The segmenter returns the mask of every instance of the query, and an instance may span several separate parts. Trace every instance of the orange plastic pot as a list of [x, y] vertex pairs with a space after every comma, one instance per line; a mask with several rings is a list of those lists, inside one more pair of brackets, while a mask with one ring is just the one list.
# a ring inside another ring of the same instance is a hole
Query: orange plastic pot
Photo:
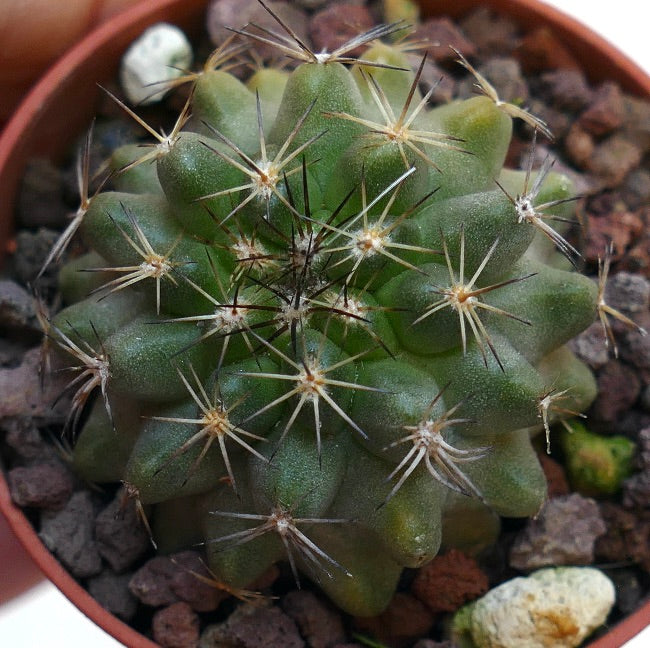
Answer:
[[[177, 24], [191, 34], [199, 29], [208, 0], [144, 0], [93, 31], [58, 61], [32, 90], [19, 107], [0, 137], [0, 261], [10, 248], [14, 205], [19, 184], [28, 160], [36, 154], [51, 156], [54, 160], [66, 151], [72, 138], [85, 130], [95, 110], [99, 96], [98, 83], [104, 83], [115, 75], [121, 55], [127, 47], [148, 25], [161, 21]], [[614, 47], [580, 23], [536, 0], [420, 0], [424, 16], [441, 15], [461, 16], [477, 6], [485, 6], [513, 18], [525, 29], [548, 28], [568, 48], [592, 81], [615, 79], [627, 91], [643, 97], [650, 97], [650, 77]], [[66, 572], [41, 542], [26, 517], [11, 501], [6, 482], [0, 472], [0, 509], [16, 536], [46, 576], [86, 615], [115, 638], [130, 648], [155, 648], [155, 644], [107, 612]], [[591, 644], [591, 648], [618, 648], [650, 623], [650, 602]]]

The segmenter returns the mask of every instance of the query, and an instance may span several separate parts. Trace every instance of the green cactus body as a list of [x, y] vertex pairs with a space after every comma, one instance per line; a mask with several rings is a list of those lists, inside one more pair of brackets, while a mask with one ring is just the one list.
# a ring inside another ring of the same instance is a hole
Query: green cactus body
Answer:
[[[540, 403], [550, 388], [560, 385], [570, 410], [583, 411], [594, 397], [592, 377], [563, 344], [593, 321], [598, 309], [596, 287], [572, 269], [555, 269], [556, 251], [541, 253], [532, 242], [547, 232], [530, 212], [518, 211], [516, 194], [550, 203], [571, 193], [565, 178], [547, 172], [529, 192], [527, 174], [502, 170], [512, 131], [512, 119], [486, 96], [432, 108], [420, 102], [417, 73], [315, 59], [289, 72], [259, 70], [246, 86], [223, 70], [200, 75], [192, 99], [192, 121], [142, 166], [133, 147], [118, 150], [111, 165], [127, 169], [115, 177], [115, 189], [92, 197], [80, 231], [91, 252], [87, 274], [64, 270], [65, 295], [73, 302], [52, 323], [62, 353], [79, 372], [77, 409], [96, 386], [105, 394], [80, 432], [74, 459], [86, 480], [126, 482], [146, 507], [163, 551], [202, 539], [214, 575], [235, 587], [243, 587], [280, 559], [319, 584], [341, 607], [355, 614], [375, 615], [389, 603], [402, 568], [428, 562], [444, 544], [479, 549], [494, 538], [498, 515], [534, 515], [546, 496], [545, 481], [530, 440], [530, 428], [540, 427]], [[366, 60], [405, 61], [399, 50], [383, 44], [371, 47]]]

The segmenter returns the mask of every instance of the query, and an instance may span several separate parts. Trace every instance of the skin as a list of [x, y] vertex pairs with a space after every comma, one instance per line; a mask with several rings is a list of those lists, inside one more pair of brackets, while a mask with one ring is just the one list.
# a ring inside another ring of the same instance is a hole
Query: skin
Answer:
[[0, 121], [7, 119], [20, 99], [50, 64], [60, 56], [72, 45], [78, 41], [91, 29], [119, 11], [135, 4], [141, 0], [70, 0], [66, 2], [53, 2], [49, 0], [14, 0], [0, 3], [0, 83], [2, 90], [0, 97]]

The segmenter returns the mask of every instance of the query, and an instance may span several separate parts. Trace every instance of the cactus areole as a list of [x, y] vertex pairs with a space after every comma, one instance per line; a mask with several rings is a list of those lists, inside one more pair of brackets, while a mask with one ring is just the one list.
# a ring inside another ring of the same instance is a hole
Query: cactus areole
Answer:
[[522, 118], [544, 138], [546, 126], [524, 110], [500, 101], [493, 89], [458, 52], [459, 62], [476, 75], [482, 95], [434, 107], [420, 85], [421, 70], [408, 65], [408, 40], [389, 42], [403, 24], [379, 26], [331, 53], [313, 53], [281, 22], [276, 33], [244, 29], [244, 38], [276, 42], [279, 52], [299, 61], [294, 70], [260, 68], [244, 84], [227, 71], [242, 46], [226, 41], [192, 79], [191, 97], [169, 136], [158, 134], [128, 109], [156, 138], [150, 147], [129, 145], [113, 152], [111, 181], [98, 192], [88, 192], [88, 153], [80, 161], [81, 206], [46, 262], [56, 263], [71, 237], [80, 235], [90, 251], [62, 268], [60, 284], [67, 307], [45, 323], [52, 364], [72, 370], [72, 409], [67, 423], [78, 473], [90, 482], [123, 482], [161, 553], [202, 543], [214, 581], [240, 592], [277, 561], [288, 561], [296, 581], [313, 579], [341, 608], [355, 615], [377, 615], [391, 599], [403, 568], [426, 564], [442, 547], [481, 548], [495, 540], [499, 516], [532, 516], [546, 497], [546, 483], [530, 439], [532, 432], [585, 409], [596, 395], [593, 376], [564, 344], [599, 317], [609, 317], [598, 286], [575, 270], [580, 255], [563, 236], [572, 210], [572, 184], [545, 160], [539, 170], [504, 170], [514, 119]]

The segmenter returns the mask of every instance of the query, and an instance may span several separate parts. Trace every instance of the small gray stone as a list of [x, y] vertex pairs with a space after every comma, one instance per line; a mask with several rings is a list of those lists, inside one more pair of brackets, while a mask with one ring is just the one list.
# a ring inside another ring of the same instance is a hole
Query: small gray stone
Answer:
[[486, 7], [480, 7], [461, 20], [459, 24], [464, 33], [477, 48], [482, 56], [502, 55], [507, 52], [512, 51], [518, 42], [518, 25], [508, 17], [492, 11]]
[[28, 465], [36, 463], [52, 463], [57, 461], [59, 457], [54, 447], [45, 441], [38, 429], [34, 424], [31, 417], [18, 417], [6, 418], [0, 421], [0, 427], [5, 433], [4, 441], [11, 448], [17, 459], [21, 463]]
[[128, 584], [131, 574], [116, 574], [108, 570], [106, 570], [99, 575], [90, 579], [87, 584], [89, 593], [106, 609], [118, 617], [127, 621], [133, 617], [137, 610], [137, 600], [131, 593], [128, 588]]
[[132, 503], [128, 503], [123, 508], [121, 495], [119, 493], [114, 499], [97, 517], [95, 527], [95, 533], [98, 549], [103, 558], [107, 561], [114, 571], [119, 573], [127, 569], [150, 548], [149, 536]]
[[[521, 67], [515, 58], [493, 57], [478, 67], [478, 71], [493, 85], [502, 101], [514, 103], [518, 105], [527, 103], [529, 95], [528, 86], [521, 72]], [[459, 88], [459, 94], [463, 97], [471, 97], [476, 95], [476, 79], [470, 75], [464, 79]]]
[[630, 172], [626, 178], [621, 190], [623, 199], [626, 205], [631, 209], [638, 209], [650, 203], [650, 170], [643, 168], [639, 168]]
[[553, 106], [561, 110], [573, 113], [579, 112], [592, 102], [593, 92], [589, 85], [583, 72], [577, 69], [564, 68], [544, 73], [541, 77], [543, 93], [548, 96]]
[[639, 165], [643, 155], [643, 151], [638, 142], [618, 133], [614, 133], [597, 145], [587, 167], [589, 171], [598, 177], [603, 187], [614, 188], [622, 184], [627, 174]]
[[594, 558], [594, 544], [597, 538], [605, 533], [606, 528], [596, 501], [575, 493], [552, 499], [546, 503], [537, 518], [529, 520], [524, 530], [518, 534], [510, 552], [509, 564], [516, 569], [527, 571], [550, 565], [584, 565], [592, 563]]
[[628, 315], [639, 312], [647, 311], [650, 305], [650, 282], [643, 275], [626, 272], [623, 271], [611, 276], [608, 281], [605, 295], [608, 305]]
[[62, 171], [47, 158], [32, 158], [28, 163], [24, 173], [20, 191], [18, 195], [17, 220], [20, 225], [27, 228], [43, 227], [61, 227], [65, 225], [68, 212], [64, 200], [64, 183]]
[[331, 606], [327, 604], [313, 593], [306, 590], [294, 590], [286, 595], [282, 600], [282, 608], [297, 624], [302, 635], [306, 640], [310, 648], [328, 648], [332, 645], [345, 640], [345, 632], [340, 614]]
[[31, 333], [41, 334], [41, 330], [36, 317], [33, 298], [24, 288], [13, 281], [9, 280], [0, 280], [0, 329], [23, 332], [26, 328]]
[[225, 622], [207, 627], [201, 636], [198, 648], [222, 648], [229, 646], [240, 648], [258, 648], [262, 645], [266, 648], [302, 648], [306, 645], [299, 633], [294, 621], [278, 607], [270, 605], [262, 605], [242, 604], [236, 609]]
[[609, 353], [606, 344], [606, 337], [600, 322], [595, 322], [584, 331], [570, 341], [569, 346], [578, 357], [586, 363], [593, 369], [597, 369], [604, 366], [609, 361]]
[[102, 567], [102, 562], [93, 536], [94, 522], [94, 509], [91, 495], [86, 491], [80, 491], [72, 495], [65, 508], [55, 513], [44, 512], [41, 517], [41, 527], [39, 536], [49, 550], [56, 554], [67, 569], [75, 576], [79, 578], [86, 578], [100, 574]]
[[[59, 235], [56, 231], [42, 227], [35, 232], [20, 230], [16, 236], [16, 252], [13, 258], [15, 275], [18, 281], [24, 285], [29, 285], [34, 283], [46, 259]], [[39, 290], [54, 288], [58, 283], [58, 267], [50, 266], [39, 278]]]

